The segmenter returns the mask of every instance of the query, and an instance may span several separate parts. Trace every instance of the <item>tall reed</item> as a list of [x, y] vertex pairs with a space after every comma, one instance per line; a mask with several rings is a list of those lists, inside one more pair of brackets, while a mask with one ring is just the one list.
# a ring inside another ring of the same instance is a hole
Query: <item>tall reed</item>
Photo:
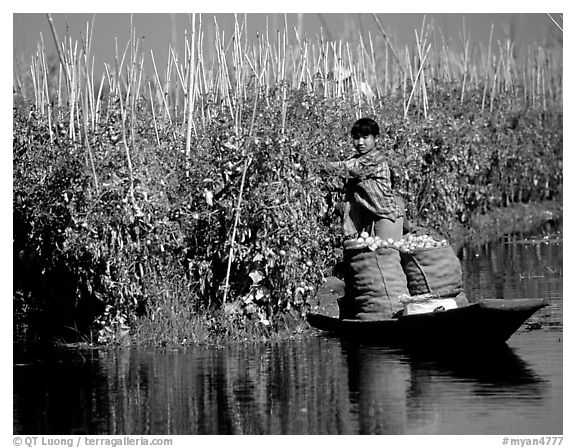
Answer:
[[[314, 40], [300, 35], [295, 28], [291, 36], [287, 23], [275, 34], [268, 28], [249, 45], [245, 19], [235, 14], [232, 35], [228, 37], [214, 19], [214, 48], [207, 47], [202, 15], [192, 21], [182, 57], [170, 42], [166, 66], [160, 71], [152, 51], [148, 60], [139, 51], [139, 44], [131, 25], [130, 40], [122, 53], [118, 54], [118, 42], [113, 68], [106, 64], [100, 83], [96, 84], [90, 43], [94, 24], [87, 24], [85, 40], [78, 46], [69, 35], [61, 42], [58, 37], [51, 16], [48, 16], [66, 88], [63, 98], [56, 101], [53, 97], [59, 87], [54, 85], [54, 67], [47, 67], [43, 40], [39, 43], [37, 57], [32, 61], [29, 76], [20, 73], [15, 82], [23, 96], [28, 94], [24, 84], [31, 85], [37, 107], [43, 114], [51, 115], [50, 104], [65, 101], [68, 107], [69, 131], [73, 138], [75, 116], [81, 117], [83, 104], [88, 106], [88, 121], [92, 129], [101, 118], [103, 88], [116, 96], [122, 92], [126, 112], [133, 112], [139, 97], [148, 97], [148, 104], [154, 104], [156, 118], [164, 117], [173, 127], [175, 115], [182, 115], [182, 124], [197, 132], [196, 123], [204, 124], [217, 108], [226, 109], [237, 127], [243, 114], [239, 100], [250, 94], [250, 80], [255, 79], [264, 89], [266, 102], [274, 86], [279, 86], [285, 112], [285, 88], [300, 88], [329, 97], [349, 96], [360, 105], [402, 93], [410, 82], [404, 115], [415, 97], [425, 118], [433, 100], [430, 93], [439, 80], [460, 79], [460, 101], [464, 100], [467, 91], [482, 87], [482, 106], [489, 100], [494, 109], [496, 99], [493, 95], [506, 94], [529, 107], [548, 107], [561, 102], [562, 80], [562, 54], [558, 49], [533, 46], [520, 53], [512, 41], [498, 41], [498, 54], [492, 54], [492, 31], [487, 50], [480, 46], [471, 46], [468, 36], [462, 35], [463, 55], [444, 42], [429, 42], [430, 27], [423, 22], [420, 31], [415, 30], [415, 45], [413, 49], [406, 47], [404, 58], [400, 59], [396, 47], [375, 15], [375, 19], [382, 36], [375, 40], [371, 34], [366, 43], [359, 32], [356, 40], [327, 42], [322, 32]], [[152, 63], [153, 77], [148, 89], [142, 89], [144, 66]]]

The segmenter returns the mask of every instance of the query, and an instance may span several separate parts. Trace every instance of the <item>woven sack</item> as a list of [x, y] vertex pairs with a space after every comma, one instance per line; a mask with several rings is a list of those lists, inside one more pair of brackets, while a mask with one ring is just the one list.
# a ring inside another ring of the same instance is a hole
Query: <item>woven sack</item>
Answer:
[[463, 290], [463, 281], [461, 264], [454, 251], [449, 245], [444, 247], [424, 248], [411, 253], [401, 252], [401, 264], [407, 279], [407, 286], [411, 295], [418, 295], [430, 293], [437, 293], [444, 294], [449, 293], [455, 295]]
[[347, 247], [345, 244], [344, 257], [344, 273], [345, 295], [339, 302], [341, 318], [368, 320], [387, 319], [403, 308], [398, 296], [408, 293], [406, 278], [400, 262], [400, 255], [398, 250], [391, 248], [383, 248], [372, 251], [366, 248]]

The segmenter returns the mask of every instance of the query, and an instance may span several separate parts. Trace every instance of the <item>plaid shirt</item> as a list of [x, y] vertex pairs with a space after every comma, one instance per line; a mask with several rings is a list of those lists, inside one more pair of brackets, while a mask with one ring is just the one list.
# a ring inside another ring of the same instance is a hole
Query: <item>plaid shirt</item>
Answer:
[[347, 199], [351, 204], [367, 210], [380, 218], [387, 218], [394, 221], [404, 215], [394, 199], [391, 184], [390, 170], [383, 152], [377, 148], [364, 155], [357, 155], [346, 161], [333, 163], [332, 166], [347, 179], [346, 186], [346, 193]]

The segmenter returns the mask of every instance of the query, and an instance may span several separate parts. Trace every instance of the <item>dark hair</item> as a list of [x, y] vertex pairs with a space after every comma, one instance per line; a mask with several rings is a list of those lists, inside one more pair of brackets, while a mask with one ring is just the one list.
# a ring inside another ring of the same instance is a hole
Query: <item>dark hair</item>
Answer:
[[361, 118], [354, 123], [351, 130], [351, 136], [354, 138], [362, 136], [364, 137], [369, 135], [373, 135], [375, 137], [379, 135], [379, 127], [376, 121], [370, 118]]

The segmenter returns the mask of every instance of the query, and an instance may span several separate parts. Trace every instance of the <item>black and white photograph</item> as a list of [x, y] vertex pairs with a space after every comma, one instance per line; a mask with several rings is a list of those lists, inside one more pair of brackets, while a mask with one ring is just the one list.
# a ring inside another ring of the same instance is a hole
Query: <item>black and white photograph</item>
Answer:
[[[387, 4], [345, 5], [365, 12], [263, 12], [237, 4], [224, 10], [191, 4], [161, 12], [89, 12], [73, 12], [49, 3], [32, 12], [12, 12], [12, 300], [12, 394], [5, 399], [13, 420], [6, 446], [193, 446], [217, 441], [189, 436], [372, 435], [362, 443], [395, 446], [566, 446], [564, 366], [571, 349], [563, 344], [564, 66], [564, 11], [555, 3], [538, 5], [553, 12], [434, 12], [433, 5], [410, 12], [386, 12]], [[238, 443], [251, 445], [276, 440], [238, 438]], [[322, 443], [321, 439], [303, 439], [301, 443]]]

